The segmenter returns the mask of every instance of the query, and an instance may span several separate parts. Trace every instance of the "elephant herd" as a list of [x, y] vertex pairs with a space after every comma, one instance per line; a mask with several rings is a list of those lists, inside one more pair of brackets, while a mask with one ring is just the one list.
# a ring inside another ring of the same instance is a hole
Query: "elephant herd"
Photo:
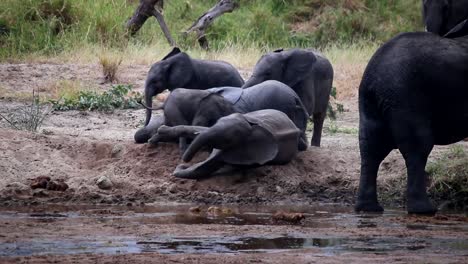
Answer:
[[[187, 162], [201, 149], [208, 149], [211, 153], [207, 159], [191, 166], [182, 163], [173, 171], [176, 177], [195, 179], [206, 177], [223, 169], [227, 165], [246, 168], [267, 164], [286, 164], [299, 152], [307, 149], [308, 143], [305, 133], [308, 119], [313, 119], [314, 127], [311, 146], [320, 146], [321, 134], [333, 80], [333, 68], [329, 61], [318, 52], [306, 49], [275, 50], [262, 56], [255, 66], [252, 75], [245, 83], [236, 69], [228, 63], [193, 59], [175, 47], [166, 57], [152, 66], [145, 83], [146, 125], [135, 133], [135, 141], [139, 143], [178, 142], [183, 154], [183, 160]], [[407, 209], [408, 213], [433, 214], [437, 210], [427, 195], [427, 176], [425, 169], [427, 159], [434, 145], [444, 145], [457, 142], [468, 136], [468, 0], [423, 0], [423, 14], [427, 32], [413, 32], [399, 34], [381, 46], [368, 63], [359, 88], [359, 141], [361, 160], [361, 173], [355, 210], [373, 212], [384, 211], [377, 199], [377, 173], [382, 160], [394, 149], [398, 149], [405, 160], [408, 178], [407, 189]], [[164, 114], [152, 119], [152, 97], [168, 88], [171, 92], [164, 104], [155, 109], [162, 109]]]
[[[145, 127], [136, 132], [134, 140], [138, 143], [150, 142], [153, 146], [160, 142], [178, 142], [180, 149], [184, 151], [183, 160], [190, 161], [193, 154], [203, 147], [213, 151], [207, 160], [192, 166], [181, 165], [173, 172], [176, 177], [196, 179], [210, 176], [226, 165], [248, 167], [270, 164], [283, 164], [289, 162], [298, 151], [305, 151], [308, 146], [306, 134], [307, 122], [311, 116], [314, 123], [314, 133], [311, 144], [319, 147], [322, 128], [326, 113], [333, 80], [333, 69], [331, 63], [322, 55], [314, 51], [305, 49], [277, 50], [263, 56], [256, 65], [251, 78], [245, 84], [238, 71], [231, 65], [225, 62], [193, 59], [178, 48], [174, 48], [169, 54], [151, 67], [145, 85], [145, 98], [146, 116]], [[152, 107], [152, 97], [166, 88], [171, 91], [163, 105], [155, 108]], [[152, 110], [163, 109], [163, 115], [152, 119]]]

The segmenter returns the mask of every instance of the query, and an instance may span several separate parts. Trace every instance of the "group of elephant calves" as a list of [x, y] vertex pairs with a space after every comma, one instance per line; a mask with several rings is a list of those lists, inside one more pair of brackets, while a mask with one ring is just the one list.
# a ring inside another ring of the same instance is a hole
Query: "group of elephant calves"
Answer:
[[[147, 113], [145, 127], [136, 132], [134, 140], [138, 143], [148, 142], [155, 145], [159, 142], [178, 142], [183, 153], [183, 161], [189, 161], [202, 147], [212, 150], [211, 155], [204, 161], [189, 167], [183, 163], [174, 170], [175, 177], [194, 179], [210, 176], [227, 165], [246, 167], [257, 166], [265, 164], [286, 164], [300, 151], [306, 150], [308, 145], [306, 134], [307, 121], [312, 115], [314, 130], [311, 145], [319, 146], [333, 80], [333, 69], [329, 61], [319, 53], [305, 49], [277, 50], [263, 56], [256, 65], [252, 77], [245, 83], [237, 70], [231, 65], [225, 62], [193, 59], [175, 47], [169, 54], [151, 67], [145, 85], [145, 105]], [[171, 91], [163, 105], [157, 108], [152, 108], [152, 97], [166, 89]], [[163, 109], [163, 115], [152, 119], [152, 110]]]
[[[236, 70], [227, 63], [193, 60], [175, 48], [169, 55], [151, 68], [146, 84], [146, 105], [151, 106], [151, 97], [166, 88], [186, 87], [172, 91], [164, 106], [165, 119], [159, 118], [150, 123], [151, 109], [147, 110], [146, 127], [139, 130], [135, 136], [137, 142], [172, 140], [177, 138], [194, 139], [182, 158], [188, 162], [197, 151], [204, 146], [214, 149], [207, 160], [191, 167], [180, 165], [175, 172], [177, 177], [196, 178], [213, 173], [225, 164], [244, 165], [259, 165], [269, 162], [286, 163], [300, 150], [304, 150], [307, 146], [304, 132], [309, 115], [313, 116], [314, 126], [312, 145], [319, 146], [322, 126], [324, 120], [333, 78], [333, 71], [329, 62], [322, 56], [312, 51], [296, 49], [286, 51], [278, 50], [263, 56], [255, 67], [252, 77], [244, 84]], [[411, 213], [434, 214], [437, 210], [428, 197], [425, 167], [433, 146], [451, 144], [468, 137], [468, 0], [447, 1], [441, 0], [423, 0], [424, 18], [428, 32], [413, 32], [399, 34], [380, 47], [373, 56], [366, 68], [359, 89], [359, 140], [361, 159], [361, 173], [355, 211], [383, 212], [377, 198], [377, 174], [380, 164], [393, 149], [399, 149], [406, 163], [408, 177], [407, 192], [407, 211]], [[191, 89], [206, 89], [212, 87], [221, 87], [204, 91]], [[242, 88], [222, 87], [227, 85]]]

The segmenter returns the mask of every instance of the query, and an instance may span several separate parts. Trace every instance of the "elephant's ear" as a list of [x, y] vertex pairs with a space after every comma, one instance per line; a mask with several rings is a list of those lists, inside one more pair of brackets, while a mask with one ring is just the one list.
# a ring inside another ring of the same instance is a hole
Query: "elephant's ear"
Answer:
[[165, 60], [171, 57], [180, 53], [181, 53], [181, 51], [178, 47], [174, 47], [172, 51], [165, 56], [162, 60]]
[[166, 75], [169, 85], [174, 88], [190, 88], [190, 84], [194, 73], [194, 67], [189, 56], [184, 53], [179, 53], [179, 56], [171, 58], [171, 59], [166, 61], [167, 66]]
[[468, 19], [465, 19], [465, 20], [458, 24], [453, 28], [446, 34], [443, 36], [446, 38], [455, 38], [464, 36], [468, 35]]
[[207, 89], [212, 93], [216, 93], [223, 97], [224, 97], [224, 99], [233, 104], [237, 103], [242, 95], [243, 91], [243, 89], [238, 87], [218, 87], [220, 88], [215, 88]]
[[234, 165], [262, 165], [271, 161], [274, 160], [278, 153], [278, 145], [273, 135], [266, 129], [258, 125], [254, 125], [251, 134], [244, 144], [236, 146], [232, 148], [223, 150], [221, 157], [224, 162]]
[[291, 50], [289, 54], [285, 54], [285, 60], [283, 72], [283, 83], [287, 84], [288, 86], [293, 87], [302, 81], [308, 76], [308, 72], [312, 70], [311, 69], [316, 60], [317, 60], [313, 52], [304, 50]]

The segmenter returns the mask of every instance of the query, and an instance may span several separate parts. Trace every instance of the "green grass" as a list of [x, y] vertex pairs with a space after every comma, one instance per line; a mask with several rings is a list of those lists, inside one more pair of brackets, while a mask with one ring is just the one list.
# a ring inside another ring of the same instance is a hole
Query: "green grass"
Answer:
[[448, 207], [453, 209], [461, 209], [466, 211], [468, 207], [468, 154], [462, 145], [457, 144], [452, 146], [442, 157], [428, 164], [426, 170], [431, 178], [431, 183], [429, 188], [429, 192], [436, 200], [445, 202]]
[[[213, 50], [221, 51], [233, 46], [258, 49], [262, 52], [280, 47], [319, 47], [358, 45], [365, 46], [378, 44], [403, 31], [412, 31], [422, 29], [419, 0], [239, 0], [240, 8], [219, 18], [206, 33]], [[22, 59], [32, 56], [53, 56], [79, 49], [96, 49], [96, 46], [106, 49], [125, 50], [129, 47], [150, 47], [169, 48], [155, 19], [150, 18], [137, 35], [129, 40], [125, 38], [125, 23], [134, 11], [138, 1], [120, 0], [2, 0], [0, 4], [0, 60], [13, 59]], [[185, 49], [200, 49], [193, 35], [184, 40], [181, 32], [188, 28], [198, 16], [215, 4], [217, 0], [198, 1], [192, 0], [171, 0], [165, 4], [164, 16], [171, 31], [178, 44]]]

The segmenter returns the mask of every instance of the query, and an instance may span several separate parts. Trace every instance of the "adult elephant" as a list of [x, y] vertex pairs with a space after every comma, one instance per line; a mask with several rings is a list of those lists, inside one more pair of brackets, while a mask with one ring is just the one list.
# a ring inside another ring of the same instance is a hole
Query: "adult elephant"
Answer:
[[190, 167], [184, 164], [178, 166], [173, 174], [178, 178], [196, 179], [207, 177], [218, 171], [226, 165], [241, 166], [260, 166], [266, 164], [284, 164], [289, 162], [298, 152], [297, 146], [299, 141], [301, 132], [283, 112], [271, 109], [267, 109], [244, 114], [236, 113], [220, 118], [213, 127], [187, 126], [170, 127], [164, 126], [159, 129], [158, 134], [168, 139], [182, 137], [195, 138], [183, 156], [183, 161], [189, 162], [200, 149], [205, 148], [212, 150], [211, 155], [205, 160]]
[[[368, 64], [359, 88], [359, 104], [360, 120], [359, 139], [361, 158], [361, 174], [357, 202], [355, 207], [356, 211], [383, 211], [377, 199], [376, 179], [379, 165], [392, 149], [399, 149], [405, 159], [407, 170], [407, 212], [412, 213], [435, 213], [437, 209], [431, 204], [426, 191], [427, 182], [425, 170], [427, 159], [434, 145], [444, 145], [457, 142], [468, 136], [468, 36], [453, 39], [445, 38], [426, 32], [400, 34], [379, 48]], [[466, 27], [459, 30], [466, 32]]]
[[298, 95], [302, 101], [307, 111], [312, 117], [314, 125], [313, 136], [311, 142], [311, 146], [320, 146], [323, 124], [326, 116], [333, 79], [334, 72], [331, 63], [322, 55], [312, 50], [298, 49], [284, 50], [280, 49], [262, 56], [255, 66], [252, 75], [242, 87], [245, 88], [253, 86], [267, 80], [276, 80], [282, 82], [292, 88]]
[[[225, 87], [215, 88], [204, 90], [177, 89], [172, 92], [167, 99], [164, 105], [165, 124], [168, 126], [188, 125], [209, 127], [213, 125], [222, 117], [236, 112], [241, 113], [246, 113], [264, 109], [274, 109], [285, 113], [301, 131], [301, 144], [297, 147], [301, 150], [307, 149], [307, 141], [305, 133], [307, 122], [308, 114], [297, 94], [289, 87], [281, 82], [270, 80], [248, 88]], [[161, 140], [157, 134], [149, 141], [153, 144]], [[184, 149], [185, 145], [183, 136], [181, 139], [181, 148]]]
[[[147, 77], [145, 84], [145, 102], [147, 106], [152, 107], [152, 98], [166, 89], [172, 90], [177, 88], [198, 89], [206, 89], [215, 87], [228, 86], [241, 87], [244, 82], [238, 71], [229, 63], [221, 61], [214, 61], [193, 59], [187, 54], [181, 51], [176, 47], [160, 61], [152, 65]], [[145, 127], [150, 122], [152, 113], [151, 110], [147, 110], [146, 113]]]
[[468, 0], [423, 0], [423, 13], [424, 21], [426, 26], [426, 30], [441, 36], [453, 37], [453, 35], [447, 33], [461, 23], [462, 23], [468, 19]]

